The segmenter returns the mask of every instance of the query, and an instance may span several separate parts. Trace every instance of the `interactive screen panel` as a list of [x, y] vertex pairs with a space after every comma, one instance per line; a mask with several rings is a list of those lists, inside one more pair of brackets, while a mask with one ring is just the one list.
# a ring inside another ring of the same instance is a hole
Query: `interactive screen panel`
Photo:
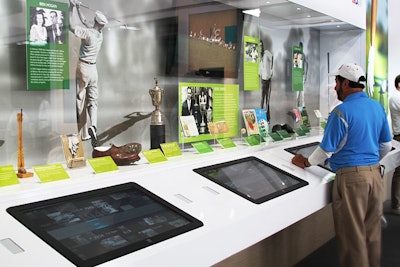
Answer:
[[[319, 146], [320, 142], [314, 142], [312, 143], [306, 144], [288, 148], [285, 148], [284, 150], [295, 155], [296, 154], [301, 154], [305, 157], [308, 158], [318, 146]], [[324, 160], [326, 161], [322, 164], [317, 165], [319, 166], [326, 169], [332, 172], [332, 170], [331, 168], [328, 160]]]
[[195, 172], [228, 189], [237, 194], [257, 204], [259, 204], [307, 185], [309, 183], [293, 175], [255, 157], [247, 157], [241, 159], [204, 167], [200, 168], [194, 169]]
[[202, 226], [202, 222], [191, 216], [135, 183], [128, 183], [119, 185], [67, 196], [8, 208], [9, 213], [38, 236], [77, 266], [94, 266], [165, 240]]

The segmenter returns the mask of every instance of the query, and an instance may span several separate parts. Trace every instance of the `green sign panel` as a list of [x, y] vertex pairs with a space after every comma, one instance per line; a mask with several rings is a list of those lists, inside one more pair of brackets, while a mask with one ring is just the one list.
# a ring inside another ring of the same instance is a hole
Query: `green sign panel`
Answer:
[[59, 2], [40, 0], [27, 0], [26, 18], [26, 37], [27, 43], [26, 47], [27, 67], [27, 90], [34, 90], [69, 89], [69, 59], [68, 30], [69, 26], [68, 9], [68, 4]]

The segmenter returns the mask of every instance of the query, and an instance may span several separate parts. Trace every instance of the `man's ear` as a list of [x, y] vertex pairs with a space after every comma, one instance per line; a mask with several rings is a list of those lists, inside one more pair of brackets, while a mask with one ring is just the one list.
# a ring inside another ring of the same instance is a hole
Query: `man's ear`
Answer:
[[349, 85], [350, 81], [348, 79], [344, 79], [342, 82], [343, 86], [345, 87], [349, 87]]

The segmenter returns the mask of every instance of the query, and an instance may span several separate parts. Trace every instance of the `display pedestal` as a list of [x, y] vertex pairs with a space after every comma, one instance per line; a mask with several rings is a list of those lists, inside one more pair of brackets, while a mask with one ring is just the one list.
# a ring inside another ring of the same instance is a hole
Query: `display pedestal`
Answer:
[[165, 124], [161, 124], [163, 125], [150, 125], [150, 131], [151, 145], [151, 149], [155, 149], [160, 148], [160, 144], [165, 143]]

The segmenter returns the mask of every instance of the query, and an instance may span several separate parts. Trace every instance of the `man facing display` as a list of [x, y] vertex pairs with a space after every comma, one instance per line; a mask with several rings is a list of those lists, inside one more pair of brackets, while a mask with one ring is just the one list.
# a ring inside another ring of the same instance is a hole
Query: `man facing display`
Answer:
[[333, 172], [337, 173], [333, 184], [332, 195], [332, 206], [336, 235], [338, 243], [339, 262], [342, 267], [353, 266], [380, 266], [381, 252], [381, 218], [383, 211], [383, 182], [379, 162], [391, 149], [391, 135], [385, 111], [381, 104], [375, 100], [368, 97], [364, 91], [364, 83], [366, 80], [364, 72], [360, 66], [353, 64], [344, 64], [335, 72], [329, 75], [335, 76], [336, 84], [335, 88], [338, 97], [343, 103], [339, 105], [331, 112], [326, 125], [322, 141], [308, 159], [299, 153], [292, 158], [292, 163], [302, 168], [321, 163], [328, 158]]

